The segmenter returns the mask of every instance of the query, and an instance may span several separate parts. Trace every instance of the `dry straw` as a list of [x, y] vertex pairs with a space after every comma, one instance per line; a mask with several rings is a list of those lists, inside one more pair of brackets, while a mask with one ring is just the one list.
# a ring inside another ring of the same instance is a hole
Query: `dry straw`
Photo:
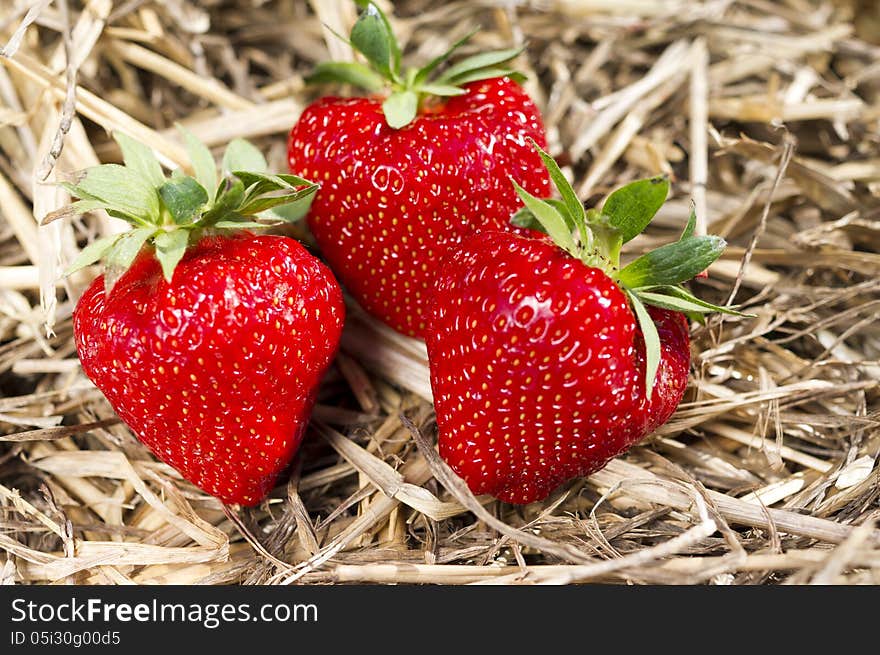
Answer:
[[353, 54], [332, 32], [346, 32], [356, 13], [351, 0], [297, 2], [0, 0], [0, 462], [0, 583], [492, 583], [880, 583], [878, 381], [880, 374], [880, 138], [880, 43], [870, 41], [880, 15], [873, 3], [854, 0], [542, 0], [536, 3], [384, 1], [411, 57], [426, 61], [474, 26], [483, 27], [472, 47], [528, 46], [518, 62], [546, 116], [551, 148], [586, 200], [595, 201], [622, 182], [661, 171], [672, 176], [674, 196], [645, 235], [632, 242], [627, 257], [669, 238], [684, 225], [693, 198], [701, 230], [724, 235], [732, 247], [696, 286], [715, 303], [733, 298], [757, 318], [715, 318], [694, 330], [693, 378], [686, 399], [670, 422], [640, 446], [592, 477], [571, 481], [543, 502], [520, 508], [473, 496], [436, 455], [425, 347], [385, 329], [352, 307], [340, 358], [325, 382], [302, 453], [270, 499], [254, 510], [225, 508], [157, 461], [133, 438], [79, 368], [71, 336], [71, 307], [96, 270], [62, 281], [58, 273], [89, 240], [119, 228], [104, 214], [38, 228], [38, 219], [69, 200], [51, 182], [72, 171], [119, 157], [108, 132], [120, 129], [150, 144], [169, 166], [186, 163], [172, 125], [179, 121], [213, 146], [239, 136], [256, 140], [278, 170], [284, 167], [285, 133], [314, 94], [301, 80], [317, 60]]

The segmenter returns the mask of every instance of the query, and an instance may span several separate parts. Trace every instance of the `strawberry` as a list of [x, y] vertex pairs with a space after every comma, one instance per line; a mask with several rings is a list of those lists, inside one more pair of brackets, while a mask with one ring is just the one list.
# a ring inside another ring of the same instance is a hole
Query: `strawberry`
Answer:
[[441, 455], [476, 494], [487, 493], [514, 504], [541, 500], [565, 480], [594, 472], [665, 422], [679, 404], [686, 388], [690, 358], [688, 324], [682, 310], [693, 316], [722, 309], [694, 297], [680, 285], [704, 269], [721, 254], [725, 242], [717, 237], [693, 235], [693, 216], [680, 240], [644, 255], [620, 270], [618, 261], [621, 245], [642, 231], [665, 199], [669, 188], [664, 177], [636, 182], [611, 194], [601, 211], [585, 211], [551, 157], [539, 150], [563, 199], [542, 201], [515, 185], [526, 207], [515, 216], [516, 223], [544, 230], [548, 235], [538, 238], [503, 232], [484, 232], [471, 237], [444, 263], [429, 317], [427, 344]]
[[[70, 272], [105, 257], [109, 272], [93, 281], [77, 303], [73, 317], [75, 342], [84, 372], [105, 395], [120, 417], [152, 452], [200, 488], [226, 502], [252, 505], [264, 498], [298, 449], [321, 378], [337, 350], [344, 314], [341, 291], [328, 269], [294, 240], [283, 236], [256, 236], [245, 229], [263, 227], [293, 205], [296, 218], [317, 187], [296, 176], [265, 174], [265, 160], [249, 143], [232, 142], [223, 163], [228, 174], [218, 182], [210, 152], [188, 136], [197, 178], [177, 174], [167, 180], [149, 149], [123, 135], [117, 135], [127, 166], [105, 165], [86, 170], [69, 190], [81, 199], [63, 214], [102, 208], [138, 226], [132, 231], [102, 239], [83, 250]], [[242, 164], [258, 169], [255, 173], [239, 170]]]
[[352, 30], [351, 42], [372, 64], [329, 62], [318, 66], [312, 81], [345, 81], [366, 88], [374, 97], [348, 98], [324, 97], [306, 108], [288, 136], [290, 172], [321, 181], [322, 189], [308, 213], [308, 224], [324, 256], [353, 297], [368, 311], [404, 335], [424, 337], [425, 314], [437, 275], [437, 263], [465, 237], [482, 229], [509, 229], [509, 216], [520, 203], [508, 180], [511, 174], [533, 193], [548, 194], [550, 181], [538, 155], [528, 145], [527, 136], [544, 145], [544, 126], [535, 104], [517, 83], [518, 75], [499, 65], [520, 53], [514, 49], [475, 55], [450, 66], [435, 79], [431, 77], [464, 40], [420, 70], [400, 71], [400, 51], [383, 14], [371, 2]]

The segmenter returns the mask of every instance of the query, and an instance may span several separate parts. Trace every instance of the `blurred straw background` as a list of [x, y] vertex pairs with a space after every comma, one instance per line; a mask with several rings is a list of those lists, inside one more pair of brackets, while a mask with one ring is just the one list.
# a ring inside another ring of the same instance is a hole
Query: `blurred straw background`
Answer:
[[301, 81], [317, 60], [351, 58], [351, 50], [331, 32], [347, 33], [357, 11], [350, 0], [86, 0], [0, 0], [0, 582], [16, 584], [490, 583], [505, 584], [597, 582], [683, 584], [880, 583], [880, 417], [877, 383], [880, 365], [880, 5], [872, 0], [513, 0], [383, 2], [412, 62], [430, 59], [474, 26], [483, 27], [470, 49], [527, 45], [517, 63], [546, 118], [550, 147], [584, 199], [594, 203], [619, 183], [663, 171], [672, 178], [674, 194], [646, 235], [630, 243], [627, 257], [672, 237], [685, 223], [692, 197], [703, 227], [729, 239], [728, 252], [695, 287], [712, 302], [735, 301], [758, 317], [713, 319], [695, 328], [692, 379], [684, 404], [662, 430], [599, 473], [564, 485], [546, 501], [521, 508], [471, 496], [438, 462], [424, 347], [378, 326], [352, 307], [341, 353], [323, 388], [308, 437], [289, 474], [263, 506], [245, 511], [224, 507], [184, 481], [137, 442], [81, 372], [71, 337], [70, 310], [96, 270], [62, 280], [59, 274], [85, 244], [119, 226], [102, 214], [40, 227], [39, 219], [69, 200], [54, 182], [79, 169], [120, 157], [108, 133], [119, 129], [151, 145], [169, 166], [187, 165], [173, 126], [180, 122], [214, 147], [240, 136], [257, 142], [277, 171], [285, 168], [285, 133], [317, 91]]

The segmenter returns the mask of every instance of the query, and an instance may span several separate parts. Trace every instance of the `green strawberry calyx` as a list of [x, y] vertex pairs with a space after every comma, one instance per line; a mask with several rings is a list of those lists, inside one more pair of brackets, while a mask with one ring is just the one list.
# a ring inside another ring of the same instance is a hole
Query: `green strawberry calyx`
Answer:
[[512, 180], [513, 184], [524, 205], [511, 219], [512, 224], [546, 233], [557, 246], [587, 265], [604, 271], [626, 294], [644, 337], [646, 352], [646, 395], [650, 399], [660, 362], [661, 348], [658, 332], [645, 306], [650, 305], [683, 313], [693, 320], [702, 321], [705, 314], [716, 312], [746, 316], [732, 309], [712, 304], [696, 297], [681, 285], [707, 269], [723, 252], [727, 242], [717, 236], [695, 234], [696, 217], [693, 209], [679, 239], [642, 255], [625, 266], [620, 265], [621, 246], [644, 231], [669, 194], [669, 180], [662, 176], [639, 180], [623, 186], [609, 195], [600, 209], [585, 209], [554, 159], [532, 140], [532, 145], [539, 153], [559, 194], [559, 198], [538, 199]]
[[178, 125], [186, 145], [194, 175], [190, 176], [178, 168], [168, 176], [149, 147], [118, 131], [113, 135], [122, 152], [124, 164], [101, 164], [76, 173], [70, 181], [60, 183], [77, 201], [43, 218], [42, 224], [100, 209], [131, 224], [132, 230], [99, 238], [83, 249], [64, 273], [70, 274], [103, 259], [107, 268], [105, 279], [108, 291], [145, 246], [152, 246], [166, 279], [170, 281], [188, 246], [208, 232], [221, 233], [245, 229], [257, 229], [299, 220], [308, 210], [318, 185], [296, 175], [270, 173], [265, 159], [257, 148], [243, 139], [232, 140], [226, 148], [220, 174], [210, 149], [184, 128]]
[[466, 44], [476, 32], [471, 32], [455, 43], [445, 52], [418, 69], [402, 69], [400, 45], [392, 31], [388, 18], [376, 4], [370, 1], [357, 0], [363, 10], [353, 27], [348, 41], [352, 47], [364, 57], [367, 63], [330, 61], [318, 64], [306, 81], [310, 83], [333, 82], [351, 84], [372, 93], [383, 93], [387, 96], [381, 105], [386, 121], [391, 128], [399, 129], [411, 123], [429, 98], [454, 96], [465, 94], [464, 85], [479, 80], [508, 76], [519, 81], [523, 81], [525, 76], [504, 65], [522, 52], [522, 48], [513, 48], [480, 53], [460, 60], [444, 69], [439, 70], [459, 48]]

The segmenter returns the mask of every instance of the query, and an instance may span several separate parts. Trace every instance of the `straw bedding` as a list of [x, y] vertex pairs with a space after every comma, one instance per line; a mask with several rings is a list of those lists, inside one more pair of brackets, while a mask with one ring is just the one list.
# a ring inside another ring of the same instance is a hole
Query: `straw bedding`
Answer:
[[728, 251], [694, 287], [711, 302], [737, 302], [756, 318], [715, 317], [694, 329], [693, 373], [685, 401], [668, 424], [602, 472], [566, 484], [543, 502], [519, 508], [470, 494], [437, 457], [424, 346], [383, 329], [352, 306], [341, 353], [326, 379], [304, 447], [280, 485], [257, 509], [226, 507], [187, 483], [139, 444], [80, 370], [71, 336], [71, 307], [97, 270], [61, 280], [60, 272], [86, 242], [119, 227], [104, 215], [38, 226], [39, 219], [69, 200], [53, 182], [94, 163], [119, 160], [109, 132], [118, 128], [152, 145], [168, 165], [186, 164], [173, 124], [180, 122], [214, 147], [240, 136], [257, 142], [277, 171], [285, 168], [285, 133], [317, 92], [301, 79], [319, 59], [351, 57], [351, 50], [331, 32], [346, 33], [356, 13], [350, 0], [209, 0], [198, 4], [185, 0], [0, 0], [0, 255], [0, 582], [33, 584], [542, 583], [775, 584], [880, 582], [880, 440], [877, 380], [880, 373], [880, 212], [880, 10], [869, 0], [563, 0], [384, 3], [412, 61], [426, 61], [475, 26], [482, 26], [470, 49], [527, 45], [517, 63], [546, 118], [550, 147], [584, 199], [594, 203], [620, 183], [660, 172], [670, 175], [675, 193], [646, 234], [627, 245], [627, 258], [673, 237], [686, 221], [692, 198], [704, 229], [729, 239]]

